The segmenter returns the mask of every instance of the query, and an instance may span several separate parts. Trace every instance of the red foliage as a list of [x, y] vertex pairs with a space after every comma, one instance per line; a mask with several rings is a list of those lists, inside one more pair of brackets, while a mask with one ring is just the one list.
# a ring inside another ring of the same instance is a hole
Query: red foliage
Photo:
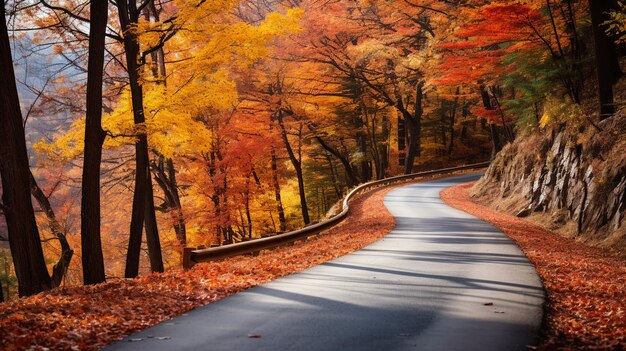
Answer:
[[547, 292], [547, 301], [541, 343], [538, 348], [544, 350], [560, 349], [564, 350], [583, 349], [606, 350], [622, 350], [626, 348], [626, 271], [626, 261], [610, 255], [601, 249], [589, 247], [574, 240], [563, 237], [517, 217], [497, 212], [472, 200], [469, 195], [469, 187], [473, 184], [469, 183], [448, 189], [442, 192], [441, 197], [448, 204], [494, 224], [514, 240], [536, 267]]
[[482, 106], [478, 106], [471, 109], [472, 113], [481, 118], [485, 119], [490, 123], [498, 125], [502, 125], [502, 114], [505, 113], [505, 119], [508, 123], [508, 117], [506, 114], [506, 106], [501, 107], [502, 112], [499, 110], [491, 110], [487, 109]]
[[448, 85], [479, 84], [492, 85], [502, 75], [516, 68], [502, 63], [503, 58], [510, 53], [522, 51], [533, 51], [542, 56], [542, 50], [552, 50], [552, 44], [544, 38], [548, 35], [543, 32], [548, 22], [543, 14], [529, 5], [520, 3], [506, 4], [487, 4], [475, 10], [466, 13], [465, 23], [455, 33], [457, 41], [446, 43], [440, 46], [446, 53], [442, 62], [437, 69], [440, 74], [433, 83]]

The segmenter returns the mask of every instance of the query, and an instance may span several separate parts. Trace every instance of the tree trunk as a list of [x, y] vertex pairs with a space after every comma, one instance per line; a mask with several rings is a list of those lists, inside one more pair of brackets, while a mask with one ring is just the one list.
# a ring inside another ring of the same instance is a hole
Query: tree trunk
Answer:
[[42, 250], [31, 198], [29, 162], [25, 138], [25, 134], [13, 67], [8, 34], [4, 12], [0, 17], [0, 73], [0, 175], [2, 179], [2, 207], [7, 225], [10, 249], [19, 286], [19, 296], [28, 296], [49, 289], [51, 285], [50, 277], [47, 270]]
[[48, 198], [41, 189], [37, 183], [31, 171], [30, 173], [31, 193], [32, 195], [38, 203], [42, 211], [46, 214], [51, 232], [59, 241], [61, 248], [61, 253], [57, 263], [53, 266], [52, 281], [52, 287], [58, 287], [61, 283], [70, 263], [74, 252], [69, 245], [66, 234], [57, 219]]
[[343, 167], [347, 177], [347, 186], [350, 188], [358, 184], [359, 182], [356, 176], [348, 159], [342, 155], [339, 151], [331, 146], [319, 136], [314, 137], [322, 147], [327, 151], [338, 159], [341, 163]]
[[325, 155], [326, 160], [328, 163], [331, 174], [332, 182], [335, 193], [338, 199], [341, 198], [341, 191], [338, 184], [339, 183], [336, 170], [334, 164], [333, 164], [331, 155], [327, 152]]
[[502, 149], [502, 145], [500, 139], [498, 128], [498, 126], [492, 123], [489, 123], [491, 139], [492, 141], [492, 152], [491, 159], [494, 159], [495, 155]]
[[301, 204], [301, 210], [304, 224], [307, 225], [311, 222], [310, 221], [306, 196], [304, 185], [303, 173], [302, 169], [301, 160], [296, 157], [294, 152], [288, 139], [282, 116], [282, 110], [279, 110], [276, 114], [277, 120], [281, 130], [281, 136], [288, 153], [289, 157], [296, 172], [298, 181], [299, 193], [300, 200]]
[[408, 174], [412, 173], [415, 158], [421, 156], [421, 118], [423, 114], [422, 100], [423, 98], [423, 90], [424, 82], [420, 80], [417, 84], [414, 108], [414, 113], [412, 115], [402, 107], [401, 103], [399, 103], [398, 109], [402, 112], [406, 125], [408, 125], [408, 151], [405, 160], [405, 166], [404, 173]]
[[[165, 162], [163, 156], [157, 152], [154, 152], [158, 154], [159, 162], [152, 162], [155, 179], [165, 195], [166, 210], [171, 216], [174, 221], [173, 225], [177, 239], [181, 247], [185, 247], [186, 243], [186, 226], [176, 180], [176, 174], [173, 160], [169, 157]], [[167, 85], [166, 76], [165, 55], [162, 47], [150, 54], [152, 60], [152, 64], [151, 68], [153, 77], [158, 84]], [[144, 11], [145, 18], [148, 22], [152, 19], [156, 22], [160, 21], [159, 15], [153, 0], [146, 7]]]
[[151, 161], [151, 169], [157, 184], [162, 190], [164, 194], [165, 208], [164, 210], [169, 213], [172, 218], [176, 237], [181, 247], [185, 247], [186, 243], [186, 226], [179, 195], [174, 166], [172, 159], [165, 159], [164, 155], [159, 155], [158, 161]]
[[371, 179], [371, 173], [372, 173], [370, 164], [365, 157], [367, 154], [367, 138], [366, 134], [361, 132], [357, 135], [357, 139], [359, 150], [363, 158], [360, 163], [361, 177], [361, 181], [366, 182]]
[[167, 166], [169, 182], [172, 191], [172, 198], [173, 202], [170, 207], [173, 211], [176, 218], [176, 223], [174, 227], [177, 237], [182, 246], [186, 246], [186, 226], [184, 214], [182, 209], [182, 205], [180, 199], [176, 177], [176, 172], [174, 164], [172, 159], [168, 158], [166, 162]]
[[174, 165], [172, 160], [168, 158], [167, 160], [155, 150], [154, 153], [158, 154], [158, 160], [151, 160], [151, 168], [155, 181], [164, 193], [164, 203], [163, 207], [165, 212], [169, 213], [173, 221], [173, 226], [176, 236], [181, 248], [186, 246], [186, 227], [176, 180]]
[[417, 123], [411, 118], [405, 120], [405, 125], [407, 126], [408, 136], [408, 143], [409, 145], [405, 160], [405, 165], [404, 174], [408, 174], [412, 173], [414, 161], [417, 156], [419, 147], [416, 147], [418, 143], [419, 129]]
[[389, 128], [389, 121], [386, 113], [383, 114], [382, 129], [382, 142], [378, 143], [380, 158], [380, 169], [377, 169], [377, 179], [382, 179], [386, 176], [386, 171], [389, 165], [389, 150], [388, 152], [389, 144], [389, 137], [390, 133]]
[[304, 224], [307, 225], [310, 223], [309, 213], [308, 209], [308, 205], [306, 199], [306, 195], [304, 186], [304, 182], [302, 168], [299, 162], [298, 165], [294, 165], [295, 170], [296, 170], [299, 189], [299, 194], [301, 205], [301, 210]]
[[277, 159], [274, 148], [272, 146], [271, 151], [271, 159], [272, 179], [275, 197], [278, 215], [279, 217], [279, 228], [281, 232], [286, 232], [286, 220], [283, 206], [281, 198], [280, 187], [278, 179], [277, 163]]
[[[136, 157], [136, 163], [135, 184], [126, 267], [125, 277], [132, 278], [138, 275], [143, 223], [149, 221], [146, 225], [146, 233], [147, 241], [153, 245], [148, 245], [149, 251], [160, 250], [160, 245], [156, 247], [159, 242], [155, 216], [151, 214], [146, 217], [147, 211], [154, 212], [154, 200], [152, 194], [152, 183], [149, 168], [149, 157], [146, 130], [141, 130], [135, 143]], [[138, 39], [132, 30], [138, 21], [139, 11], [135, 0], [121, 0], [117, 2], [120, 23], [124, 36], [124, 46], [131, 93], [131, 99], [135, 126], [139, 129], [145, 129], [145, 119], [143, 103], [143, 90], [139, 80], [139, 46]], [[158, 271], [163, 263], [151, 262], [151, 268]], [[156, 252], [150, 252], [151, 259], [156, 259], [160, 254]]]
[[440, 115], [440, 126], [441, 144], [445, 147], [447, 144], [447, 126], [448, 128], [446, 121], [446, 108], [448, 107], [445, 100], [441, 98]]
[[613, 85], [622, 74], [619, 65], [616, 47], [614, 43], [606, 33], [602, 24], [607, 19], [607, 13], [614, 8], [612, 0], [589, 0], [589, 5], [592, 23], [595, 48], [596, 67], [598, 82], [598, 93], [600, 105], [600, 120], [604, 119], [613, 115], [615, 111], [613, 96]]
[[221, 236], [223, 232], [219, 223], [221, 221], [220, 186], [216, 180], [217, 170], [217, 159], [215, 150], [217, 147], [214, 142], [213, 146], [213, 150], [209, 152], [208, 157], [205, 158], [208, 164], [208, 172], [212, 182], [213, 186], [213, 192], [210, 197], [213, 204], [215, 213], [215, 217], [218, 219], [218, 223], [215, 225], [215, 229], [217, 245], [222, 245], [222, 240]]
[[252, 232], [253, 228], [251, 212], [250, 207], [250, 198], [249, 179], [250, 175], [249, 175], [246, 183], [245, 198], [245, 210], [246, 214], [247, 226], [248, 235], [251, 240], [252, 237]]
[[[146, 195], [146, 204], [145, 225], [149, 259], [152, 272], [164, 272], [164, 267], [159, 236], [158, 235], [158, 231], [154, 201], [148, 201], [154, 198], [153, 193], [152, 185], [148, 184]], [[148, 172], [148, 177], [150, 177], [150, 172]]]
[[455, 99], [454, 99], [450, 115], [450, 143], [447, 152], [449, 156], [452, 154], [454, 145], [455, 133], [454, 126], [455, 126], [457, 110], [458, 108], [458, 96], [460, 93], [460, 88], [458, 87], [457, 86]]
[[86, 117], [84, 158], [82, 180], [81, 205], [81, 255], [83, 270], [83, 280], [85, 284], [97, 284], [105, 281], [105, 274], [100, 231], [101, 221], [100, 198], [100, 172], [102, 153], [102, 147], [106, 136], [101, 124], [102, 114], [102, 87], [104, 63], [105, 35], [108, 18], [108, 0], [93, 0], [90, 6], [90, 25]]
[[[493, 159], [498, 152], [502, 149], [502, 145], [500, 140], [499, 131], [497, 125], [496, 125], [490, 121], [489, 124], [489, 129], [491, 137], [492, 143], [492, 153], [491, 158]], [[487, 87], [481, 84], [480, 87], [481, 97], [483, 102], [483, 106], [488, 110], [493, 110], [494, 107], [491, 101], [491, 97], [489, 91]]]

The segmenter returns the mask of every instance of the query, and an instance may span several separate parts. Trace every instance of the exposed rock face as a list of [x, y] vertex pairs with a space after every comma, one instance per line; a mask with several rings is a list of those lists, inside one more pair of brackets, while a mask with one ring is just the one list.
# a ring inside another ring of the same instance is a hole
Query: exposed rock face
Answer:
[[626, 207], [626, 109], [599, 124], [602, 131], [592, 128], [582, 131], [562, 126], [545, 133], [522, 137], [504, 148], [496, 157], [484, 176], [474, 187], [474, 194], [484, 197], [498, 208], [522, 216], [534, 216], [540, 213], [550, 215], [550, 229], [561, 229], [592, 243], [621, 249], [626, 241], [626, 222], [624, 218]]

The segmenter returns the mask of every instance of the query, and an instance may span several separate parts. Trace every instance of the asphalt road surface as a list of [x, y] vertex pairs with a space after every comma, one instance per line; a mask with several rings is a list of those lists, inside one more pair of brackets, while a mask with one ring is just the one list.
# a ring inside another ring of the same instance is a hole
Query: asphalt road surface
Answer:
[[397, 220], [397, 226], [386, 237], [357, 252], [218, 301], [133, 335], [109, 346], [105, 350], [219, 350], [236, 351], [259, 350], [338, 350], [526, 350], [526, 345], [534, 344], [541, 321], [544, 290], [534, 268], [515, 244], [495, 227], [472, 216], [449, 207], [440, 200], [438, 191], [455, 184], [477, 179], [479, 175], [473, 174], [403, 186], [389, 193], [385, 199], [385, 205]]

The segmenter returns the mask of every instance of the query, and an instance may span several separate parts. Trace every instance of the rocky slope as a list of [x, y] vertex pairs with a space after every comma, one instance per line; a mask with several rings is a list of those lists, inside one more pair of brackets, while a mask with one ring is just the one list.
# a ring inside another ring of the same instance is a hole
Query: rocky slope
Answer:
[[506, 146], [496, 157], [484, 176], [473, 188], [473, 196], [497, 209], [530, 219], [568, 236], [575, 236], [585, 242], [610, 249], [626, 257], [626, 223], [624, 219], [626, 206], [626, 109], [598, 124], [599, 128], [561, 125], [549, 130], [520, 137], [513, 143]]

